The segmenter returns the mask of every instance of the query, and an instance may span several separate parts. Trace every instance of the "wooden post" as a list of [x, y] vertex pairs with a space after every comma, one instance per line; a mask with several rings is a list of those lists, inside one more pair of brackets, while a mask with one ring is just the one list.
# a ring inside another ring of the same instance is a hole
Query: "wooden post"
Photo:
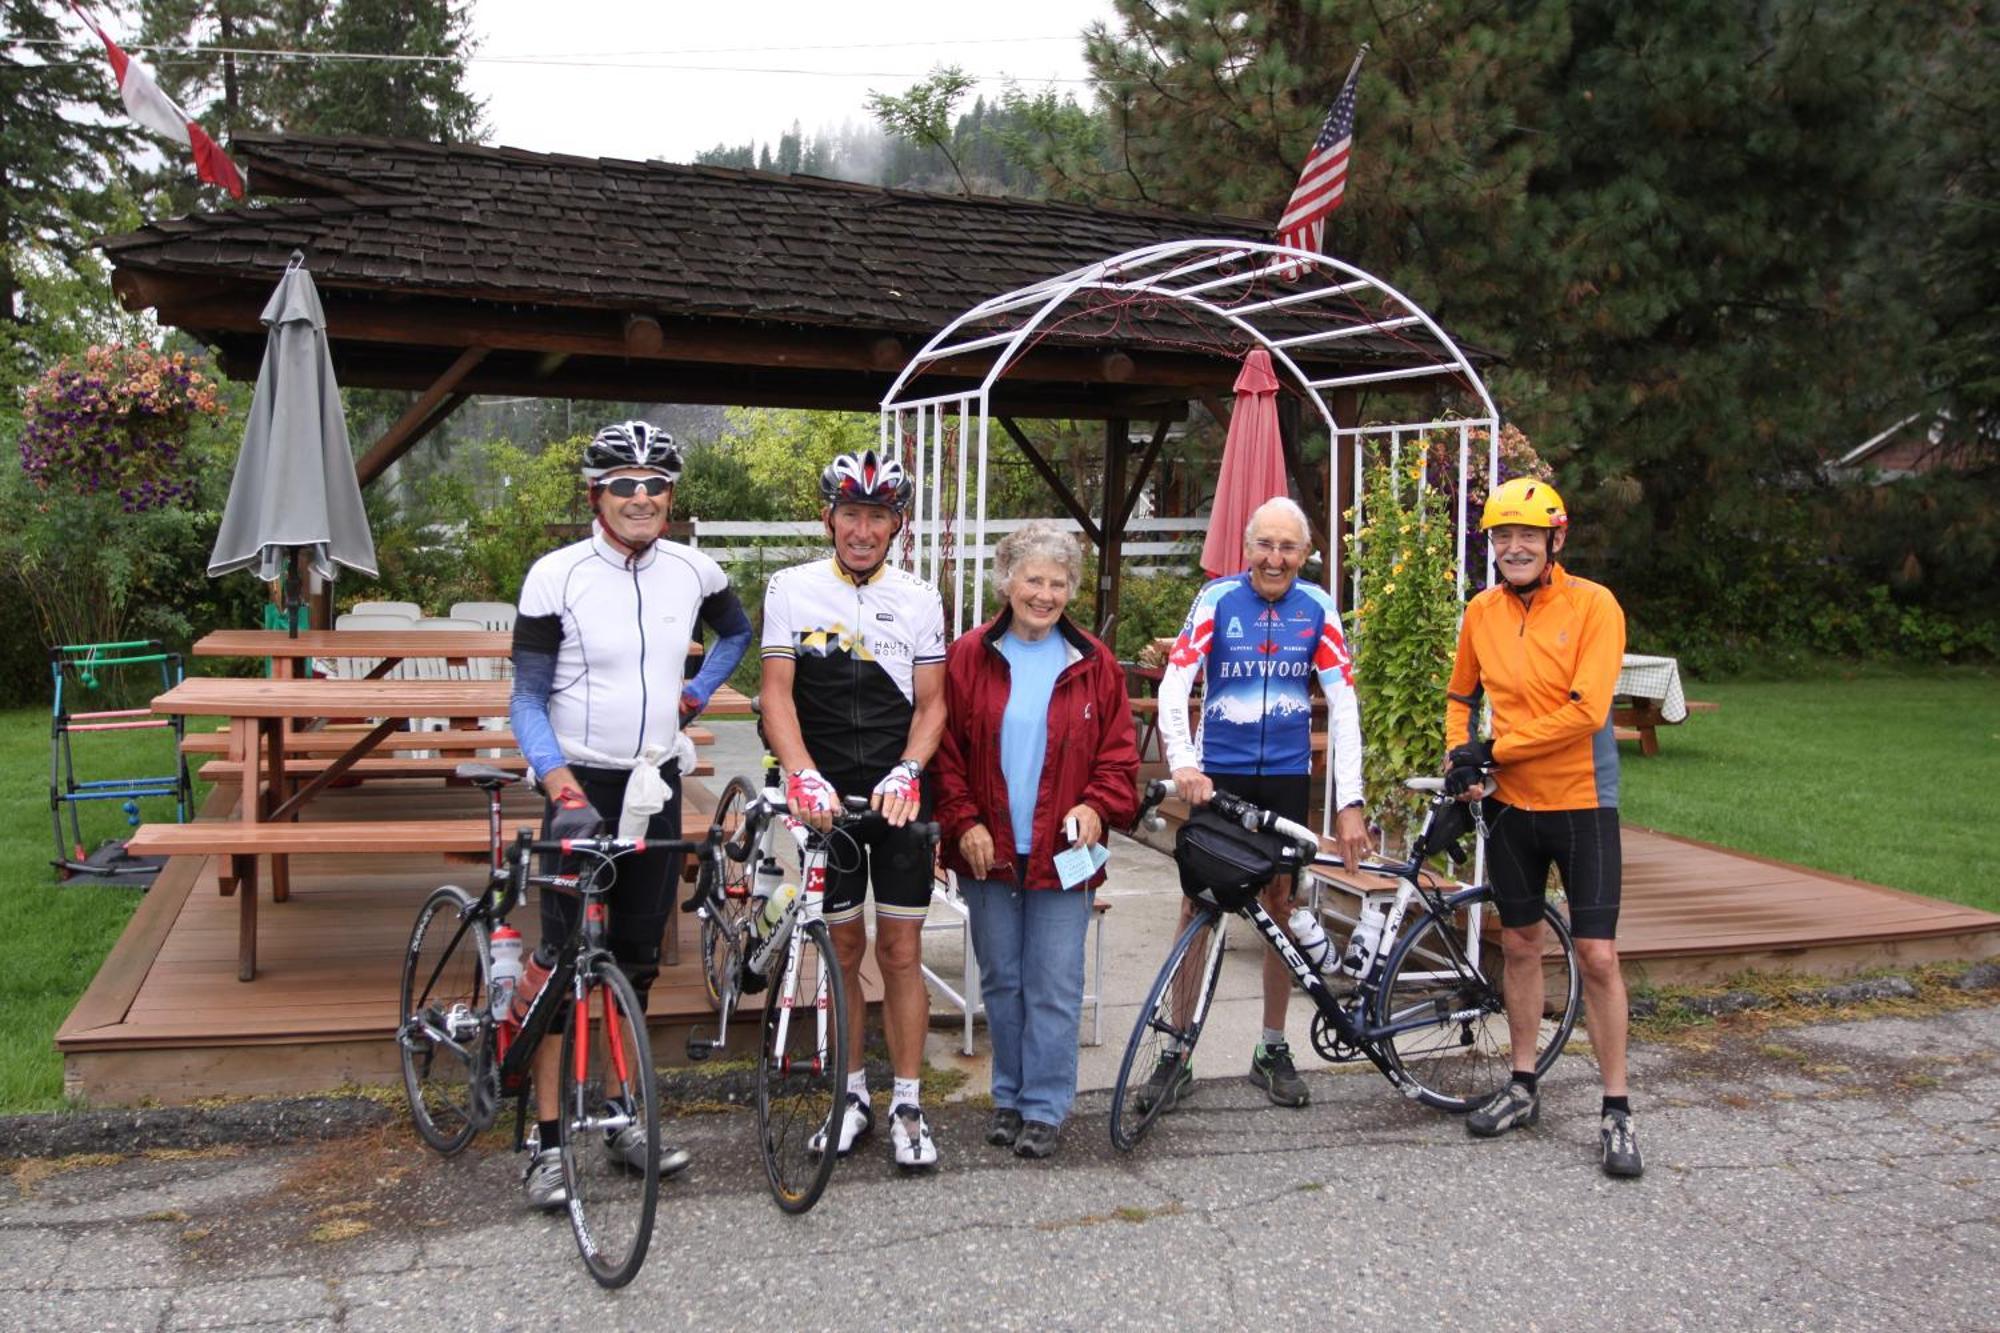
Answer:
[[1106, 421], [1106, 454], [1101, 500], [1101, 533], [1097, 587], [1096, 625], [1098, 636], [1109, 642], [1109, 634], [1115, 630], [1122, 573], [1122, 548], [1126, 517], [1121, 511], [1126, 491], [1125, 476], [1129, 442], [1129, 419], [1113, 418]]

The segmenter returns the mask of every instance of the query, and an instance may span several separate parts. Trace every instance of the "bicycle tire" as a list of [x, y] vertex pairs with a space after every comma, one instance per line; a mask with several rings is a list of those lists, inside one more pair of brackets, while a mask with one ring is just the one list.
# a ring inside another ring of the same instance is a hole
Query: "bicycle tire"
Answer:
[[[632, 1280], [644, 1262], [653, 1228], [659, 1187], [659, 1106], [656, 1077], [643, 1010], [631, 983], [613, 963], [601, 959], [590, 966], [581, 1003], [573, 1001], [563, 1037], [559, 1082], [562, 1124], [561, 1155], [571, 1225], [581, 1255], [593, 1278], [604, 1288], [618, 1288]], [[610, 1117], [638, 1129], [642, 1165], [634, 1170], [611, 1145], [617, 1131], [603, 1127]], [[578, 1031], [588, 1030], [588, 1043], [579, 1073]]]
[[[811, 1209], [826, 1187], [838, 1155], [827, 1146], [844, 1105], [848, 1060], [846, 990], [826, 923], [813, 920], [795, 927], [783, 966], [766, 995], [756, 1093], [756, 1112], [760, 1149], [773, 1196], [782, 1211], [797, 1214]], [[811, 995], [810, 1008], [799, 997]], [[814, 1021], [795, 1021], [806, 1014]]]
[[[397, 1038], [405, 1089], [415, 1129], [426, 1145], [447, 1156], [460, 1152], [491, 1118], [480, 1111], [477, 1082], [491, 1075], [492, 1025], [488, 987], [491, 967], [490, 936], [484, 919], [468, 918], [475, 900], [455, 886], [442, 886], [426, 897], [413, 926], [403, 962], [399, 998], [403, 1020]], [[436, 1039], [426, 1032], [456, 1031], [463, 1034], [456, 1045]]]
[[[1504, 1087], [1512, 1070], [1511, 1045], [1500, 982], [1460, 963], [1460, 954], [1432, 943], [1459, 911], [1480, 911], [1492, 898], [1491, 887], [1479, 886], [1452, 896], [1446, 903], [1451, 915], [1442, 917], [1428, 910], [1392, 950], [1372, 1006], [1375, 1025], [1385, 1025], [1428, 1006], [1438, 1011], [1438, 1022], [1385, 1038], [1382, 1045], [1393, 1067], [1409, 1080], [1419, 1100], [1450, 1113], [1470, 1111]], [[1551, 904], [1543, 904], [1543, 919], [1557, 947], [1554, 955], [1544, 951], [1544, 1010], [1537, 1039], [1536, 1072], [1545, 1073], [1562, 1051], [1572, 1033], [1580, 1005], [1581, 985], [1574, 944], [1567, 923]]]
[[[734, 924], [738, 941], [746, 939], [751, 906], [748, 890], [752, 867], [748, 858], [738, 862], [724, 853], [715, 860], [721, 877], [700, 923], [700, 946], [704, 984], [710, 1005], [718, 1013], [722, 1012], [725, 992], [733, 993], [735, 980], [732, 971], [740, 965], [740, 954], [728, 947], [728, 936], [717, 917]], [[740, 775], [730, 781], [718, 801], [712, 825], [723, 828], [727, 844], [737, 844], [743, 829], [743, 808], [762, 794], [751, 780]]]
[[1189, 1093], [1181, 1090], [1170, 1097], [1149, 1097], [1148, 1086], [1157, 1071], [1175, 1088], [1184, 1076], [1191, 1081], [1192, 1056], [1205, 1022], [1219, 976], [1227, 918], [1213, 909], [1200, 909], [1175, 942], [1140, 1011], [1120, 1064], [1109, 1120], [1111, 1143], [1122, 1152], [1135, 1149], [1157, 1118]]

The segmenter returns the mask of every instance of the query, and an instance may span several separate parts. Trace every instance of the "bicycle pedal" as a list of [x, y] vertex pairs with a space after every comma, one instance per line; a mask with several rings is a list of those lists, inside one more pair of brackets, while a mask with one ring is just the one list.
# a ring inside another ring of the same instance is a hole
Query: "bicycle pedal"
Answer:
[[691, 1035], [686, 1042], [686, 1055], [689, 1060], [696, 1063], [705, 1062], [713, 1053], [717, 1045], [714, 1041], [698, 1038]]

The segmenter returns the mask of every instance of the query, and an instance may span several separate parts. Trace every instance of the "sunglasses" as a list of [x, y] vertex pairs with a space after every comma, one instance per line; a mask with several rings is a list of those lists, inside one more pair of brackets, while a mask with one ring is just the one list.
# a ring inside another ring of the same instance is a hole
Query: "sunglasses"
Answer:
[[673, 483], [663, 476], [635, 477], [615, 477], [599, 485], [616, 498], [629, 498], [641, 493], [651, 497], [658, 497], [670, 490]]

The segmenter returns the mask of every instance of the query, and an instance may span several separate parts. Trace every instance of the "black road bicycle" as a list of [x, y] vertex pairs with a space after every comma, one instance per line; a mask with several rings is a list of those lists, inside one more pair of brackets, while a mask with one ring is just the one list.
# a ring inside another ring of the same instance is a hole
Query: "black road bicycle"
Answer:
[[[487, 889], [476, 898], [457, 886], [443, 885], [427, 896], [412, 930], [402, 972], [398, 1042], [406, 1091], [416, 1129], [428, 1146], [450, 1156], [496, 1121], [503, 1097], [515, 1098], [515, 1148], [525, 1150], [530, 1075], [536, 1050], [565, 1010], [560, 1066], [561, 1150], [569, 1219], [580, 1252], [593, 1278], [604, 1287], [622, 1287], [640, 1271], [650, 1242], [659, 1187], [659, 1107], [656, 1076], [643, 1006], [607, 946], [608, 895], [619, 857], [649, 849], [702, 853], [708, 843], [605, 837], [538, 842], [524, 827], [509, 844], [503, 841], [500, 792], [521, 776], [480, 764], [464, 764], [455, 772], [487, 792], [492, 866]], [[580, 897], [584, 907], [546, 982], [518, 1024], [510, 1013], [495, 1014], [491, 985], [491, 931], [525, 901], [529, 886]], [[637, 1172], [608, 1150], [609, 1140], [634, 1124], [642, 1129], [646, 1166]], [[534, 874], [533, 858], [546, 852], [579, 857], [586, 868], [580, 874]]]
[[[1306, 962], [1287, 933], [1258, 902], [1258, 889], [1273, 876], [1339, 864], [1311, 830], [1220, 791], [1209, 801], [1211, 841], [1183, 832], [1175, 850], [1193, 912], [1162, 967], [1141, 1010], [1121, 1062], [1110, 1117], [1111, 1140], [1120, 1150], [1134, 1149], [1158, 1117], [1192, 1089], [1192, 1057], [1214, 997], [1229, 916], [1245, 917], [1285, 964], [1316, 1008], [1310, 1035], [1314, 1051], [1330, 1062], [1366, 1058], [1404, 1095], [1449, 1112], [1467, 1112], [1504, 1087], [1513, 1066], [1498, 950], [1467, 949], [1467, 926], [1494, 901], [1491, 886], [1441, 885], [1423, 866], [1436, 853], [1464, 862], [1459, 840], [1470, 827], [1462, 804], [1441, 791], [1439, 779], [1416, 779], [1409, 785], [1432, 793], [1424, 823], [1406, 862], [1365, 862], [1361, 869], [1399, 882], [1378, 943], [1359, 978], [1327, 977]], [[1547, 939], [1541, 963], [1543, 1004], [1534, 1062], [1539, 1074], [1551, 1066], [1571, 1035], [1580, 1002], [1580, 976], [1569, 926], [1553, 905], [1543, 905]], [[1154, 782], [1147, 790], [1142, 820], [1173, 790], [1168, 782]], [[1238, 844], [1215, 826], [1224, 820], [1247, 836]]]

